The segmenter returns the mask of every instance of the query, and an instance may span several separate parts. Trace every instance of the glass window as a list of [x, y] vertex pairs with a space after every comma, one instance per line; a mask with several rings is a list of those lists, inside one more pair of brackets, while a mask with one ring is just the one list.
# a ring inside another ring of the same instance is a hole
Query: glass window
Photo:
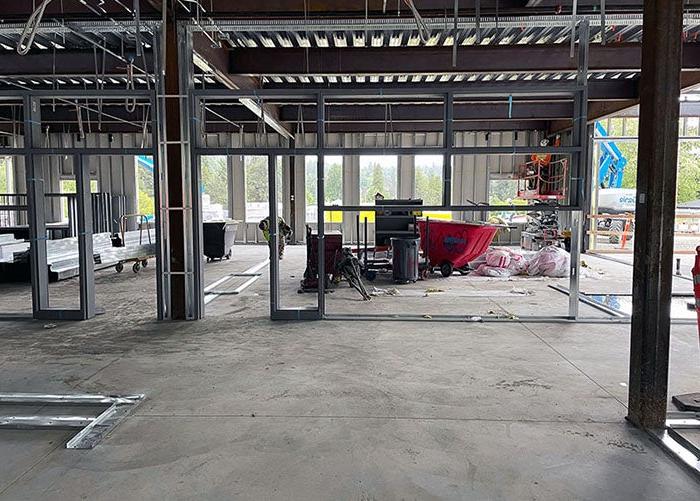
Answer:
[[695, 202], [700, 200], [700, 141], [681, 141], [679, 146], [678, 169], [677, 192], [677, 204], [681, 206], [690, 202]]
[[[504, 178], [493, 178], [489, 180], [489, 205], [527, 205], [527, 201], [517, 198], [518, 182], [516, 179]], [[489, 212], [489, 219], [496, 218], [512, 223], [525, 222], [526, 218], [525, 214], [511, 211], [501, 210]]]
[[[269, 195], [268, 172], [268, 160], [266, 156], [244, 156], [245, 191], [246, 222], [258, 222], [269, 216]], [[283, 216], [282, 171], [281, 166], [282, 162], [282, 158], [277, 156], [276, 183], [277, 189], [278, 216]]]
[[398, 156], [360, 156], [360, 201], [362, 205], [374, 205], [376, 195], [380, 194], [386, 199], [393, 199], [397, 197], [398, 173]]
[[136, 177], [137, 189], [137, 195], [138, 213], [146, 215], [151, 220], [155, 215], [154, 181], [153, 164], [153, 160], [151, 156], [138, 156], [136, 159], [136, 167], [137, 173]]
[[441, 205], [443, 192], [443, 156], [439, 155], [415, 155], [415, 197], [423, 200], [425, 205]]
[[202, 208], [203, 220], [220, 220], [228, 217], [228, 179], [227, 156], [203, 156], [201, 159], [201, 176]]
[[[342, 180], [343, 162], [342, 156], [326, 156], [324, 159], [325, 183], [324, 188], [326, 205], [342, 205], [343, 201], [343, 184]], [[307, 223], [312, 223], [317, 221], [317, 156], [307, 156], [305, 159], [305, 189], [306, 215], [305, 219]], [[326, 211], [323, 219], [327, 222], [342, 222], [342, 211]]]
[[12, 167], [12, 161], [11, 157], [0, 156], [0, 194], [14, 193], [14, 189], [12, 175], [13, 172]]

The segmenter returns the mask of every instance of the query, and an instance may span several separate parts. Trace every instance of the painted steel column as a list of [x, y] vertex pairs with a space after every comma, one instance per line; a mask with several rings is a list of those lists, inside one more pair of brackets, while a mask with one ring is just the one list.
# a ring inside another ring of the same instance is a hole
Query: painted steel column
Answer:
[[632, 315], [628, 419], [635, 425], [646, 428], [664, 427], [666, 418], [669, 358], [670, 321], [677, 170], [683, 0], [645, 0], [643, 29], [642, 72], [640, 83], [640, 107], [636, 218], [634, 246], [633, 311]]
[[198, 168], [193, 170], [190, 139], [190, 118], [192, 114], [189, 92], [192, 84], [191, 68], [192, 54], [191, 33], [184, 24], [179, 24], [172, 15], [168, 16], [164, 26], [165, 36], [164, 85], [165, 89], [165, 161], [160, 164], [167, 172], [167, 185], [163, 187], [167, 194], [167, 206], [163, 208], [167, 216], [167, 233], [168, 253], [165, 257], [168, 261], [170, 311], [166, 318], [175, 319], [198, 319], [203, 315], [203, 297], [201, 283], [201, 246], [199, 190]]

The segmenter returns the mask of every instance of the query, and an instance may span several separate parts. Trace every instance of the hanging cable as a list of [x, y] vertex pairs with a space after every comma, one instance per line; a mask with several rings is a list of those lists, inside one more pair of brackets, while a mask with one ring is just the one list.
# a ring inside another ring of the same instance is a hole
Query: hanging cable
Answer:
[[[127, 65], [126, 70], [127, 74], [126, 81], [126, 90], [134, 90], [133, 62], [131, 60]], [[130, 113], [134, 112], [136, 107], [136, 98], [127, 98], [125, 104], [126, 111]]]
[[76, 100], [75, 104], [79, 134], [79, 137], [84, 140], [85, 138], [85, 134], [83, 122], [82, 111], [77, 101]]
[[454, 0], [454, 8], [453, 31], [453, 40], [452, 63], [453, 68], [457, 66], [457, 51], [459, 42], [458, 27], [459, 0]]
[[17, 54], [26, 55], [30, 50], [37, 32], [46, 8], [53, 0], [43, 0], [42, 2], [30, 16], [23, 30], [16, 47]]
[[601, 34], [601, 45], [606, 45], [606, 7], [605, 0], [600, 0], [600, 4]]
[[140, 0], [133, 0], [133, 14], [135, 26], [134, 25], [135, 31], [136, 53], [137, 57], [143, 56], [143, 50], [141, 37], [140, 24]]
[[476, 38], [477, 44], [481, 44], [481, 17], [480, 0], [476, 0], [475, 7], [476, 32]]
[[571, 29], [571, 37], [570, 54], [570, 58], [574, 58], [575, 53], [576, 35], [577, 13], [577, 0], [573, 0], [572, 10]]
[[304, 130], [304, 123], [302, 106], [303, 105], [299, 104], [298, 108], [297, 127], [297, 131], [296, 129], [297, 134], [301, 134], [302, 139], [303, 138], [305, 133]]
[[423, 43], [427, 43], [430, 38], [430, 31], [418, 10], [415, 6], [413, 0], [404, 0], [404, 2], [411, 10], [417, 25], [418, 33], [420, 39]]

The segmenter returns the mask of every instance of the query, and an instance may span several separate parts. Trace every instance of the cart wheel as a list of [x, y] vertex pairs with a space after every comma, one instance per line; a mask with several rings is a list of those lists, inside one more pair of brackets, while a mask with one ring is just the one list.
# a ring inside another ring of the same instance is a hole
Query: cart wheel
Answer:
[[226, 259], [229, 260], [230, 260], [232, 254], [230, 250], [225, 256]]
[[142, 260], [141, 262], [141, 266], [142, 268], [146, 268], [148, 265], [148, 261], [146, 260]]
[[121, 273], [123, 271], [124, 267], [122, 263], [118, 263], [115, 265], [115, 269], [117, 273]]
[[453, 266], [450, 262], [446, 262], [441, 265], [440, 270], [443, 277], [450, 277], [452, 274], [454, 270]]
[[138, 273], [141, 267], [140, 263], [138, 261], [134, 263], [132, 269], [134, 273]]

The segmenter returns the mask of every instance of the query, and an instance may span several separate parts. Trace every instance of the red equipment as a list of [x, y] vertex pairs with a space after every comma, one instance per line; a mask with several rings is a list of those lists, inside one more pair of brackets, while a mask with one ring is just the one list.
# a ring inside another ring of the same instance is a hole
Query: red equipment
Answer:
[[540, 158], [538, 157], [527, 163], [520, 165], [517, 172], [518, 188], [517, 197], [521, 199], [532, 200], [560, 200], [566, 198], [568, 174], [568, 164], [567, 159], [552, 161], [546, 158]]
[[429, 261], [429, 269], [439, 267], [443, 276], [447, 277], [451, 275], [455, 269], [459, 271], [466, 271], [467, 264], [486, 252], [498, 230], [502, 226], [482, 223], [469, 223], [458, 221], [435, 221], [417, 220], [418, 227], [421, 238], [421, 248]]

